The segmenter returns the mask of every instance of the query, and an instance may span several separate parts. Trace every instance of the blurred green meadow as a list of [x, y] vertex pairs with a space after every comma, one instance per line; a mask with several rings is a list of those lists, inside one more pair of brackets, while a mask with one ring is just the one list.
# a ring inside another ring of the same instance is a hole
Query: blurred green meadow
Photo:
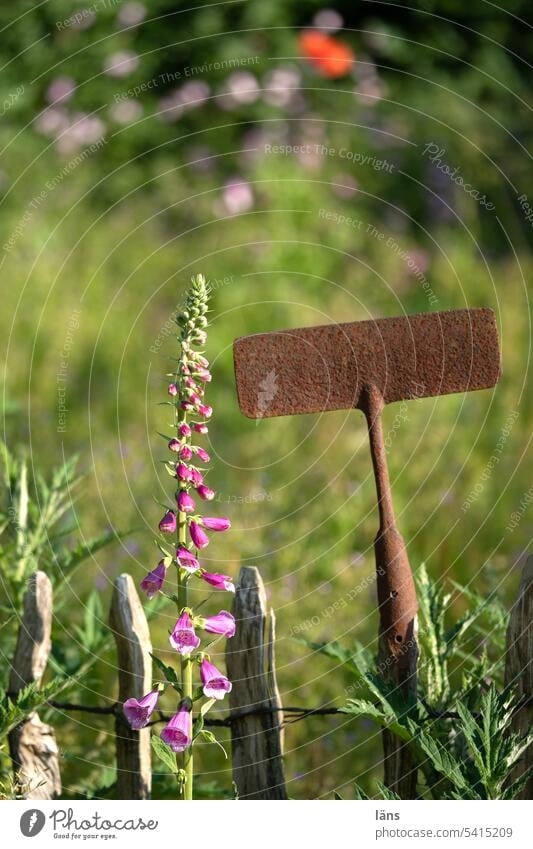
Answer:
[[[164, 406], [167, 358], [176, 352], [170, 324], [192, 273], [203, 272], [213, 285], [207, 354], [213, 365], [208, 397], [215, 410], [209, 436], [216, 513], [231, 517], [232, 532], [211, 542], [205, 564], [236, 576], [242, 564], [258, 565], [277, 616], [277, 680], [285, 705], [341, 706], [349, 681], [343, 668], [310, 651], [301, 641], [358, 640], [375, 650], [377, 623], [372, 545], [378, 522], [364, 417], [356, 412], [251, 421], [239, 414], [234, 385], [231, 342], [238, 336], [266, 330], [463, 307], [491, 306], [497, 315], [504, 376], [494, 390], [391, 405], [384, 416], [394, 500], [413, 568], [424, 561], [434, 579], [459, 582], [511, 604], [532, 530], [526, 511], [531, 483], [527, 453], [531, 429], [531, 394], [526, 392], [531, 336], [528, 284], [532, 269], [526, 200], [532, 125], [525, 69], [532, 48], [517, 20], [527, 5], [515, 0], [503, 10], [478, 2], [466, 9], [451, 0], [413, 4], [409, 12], [374, 3], [226, 3], [185, 11], [178, 2], [94, 4], [76, 23], [71, 3], [51, 1], [43, 9], [27, 2], [0, 11], [4, 29], [0, 173], [2, 306], [0, 322], [4, 440], [26, 452], [32, 468], [46, 473], [76, 452], [86, 477], [70, 510], [77, 540], [113, 528], [118, 539], [72, 575], [57, 623], [58, 640], [67, 643], [86, 614], [86, 598], [96, 587], [105, 619], [113, 578], [127, 570], [138, 583], [157, 557], [152, 531], [161, 515], [156, 499], [171, 491], [161, 463], [168, 413]], [[327, 797], [336, 789], [348, 798], [355, 778], [371, 795], [380, 772], [380, 737], [367, 723], [348, 718], [311, 718], [286, 726], [285, 740], [288, 793], [295, 798]], [[110, 718], [56, 716], [67, 795], [88, 795], [113, 779], [113, 738]], [[331, 79], [302, 55], [300, 33], [321, 26], [354, 51], [355, 59], [343, 75]], [[116, 696], [115, 655], [109, 648], [67, 698], [96, 704]], [[215, 747], [200, 746], [200, 784], [215, 795], [231, 793], [231, 770]], [[154, 646], [163, 657], [173, 612], [166, 608], [152, 624]], [[162, 779], [154, 795], [170, 793]]]

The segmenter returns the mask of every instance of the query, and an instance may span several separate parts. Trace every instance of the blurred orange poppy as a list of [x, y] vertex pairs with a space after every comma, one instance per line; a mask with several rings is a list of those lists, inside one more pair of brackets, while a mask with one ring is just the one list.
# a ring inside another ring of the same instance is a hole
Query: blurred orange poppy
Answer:
[[338, 78], [346, 75], [350, 70], [355, 59], [355, 55], [349, 46], [322, 32], [311, 30], [301, 32], [299, 39], [299, 47], [302, 54], [323, 76], [330, 78]]

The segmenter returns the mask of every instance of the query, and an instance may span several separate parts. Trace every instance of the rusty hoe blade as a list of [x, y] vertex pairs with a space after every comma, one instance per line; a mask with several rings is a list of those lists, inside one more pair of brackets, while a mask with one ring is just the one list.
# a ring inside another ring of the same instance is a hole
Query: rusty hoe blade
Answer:
[[431, 313], [264, 333], [237, 339], [234, 344], [235, 372], [240, 409], [247, 417], [258, 418], [359, 408], [366, 417], [379, 506], [380, 526], [375, 542], [378, 598], [380, 613], [380, 654], [382, 659], [396, 667], [393, 677], [406, 693], [416, 684], [416, 661], [418, 652], [415, 633], [417, 605], [413, 579], [403, 540], [396, 526], [381, 423], [383, 405], [396, 401], [470, 391], [494, 386], [500, 377], [500, 359], [497, 330], [493, 310], [482, 308]]

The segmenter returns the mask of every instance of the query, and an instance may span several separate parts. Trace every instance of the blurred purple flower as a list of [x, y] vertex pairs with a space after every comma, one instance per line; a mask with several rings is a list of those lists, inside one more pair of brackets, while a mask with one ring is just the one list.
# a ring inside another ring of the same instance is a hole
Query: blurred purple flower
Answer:
[[299, 70], [294, 66], [285, 66], [273, 70], [265, 75], [264, 80], [264, 88], [263, 97], [264, 101], [270, 105], [279, 107], [288, 106], [298, 90], [301, 80], [301, 76]]
[[210, 88], [208, 84], [199, 80], [191, 81], [185, 83], [177, 90], [176, 95], [177, 102], [181, 104], [186, 108], [193, 108], [198, 106], [206, 100], [207, 100], [210, 94]]
[[51, 104], [55, 104], [61, 101], [65, 102], [71, 98], [76, 88], [75, 82], [71, 77], [63, 76], [55, 79], [48, 87], [46, 93], [46, 99]]
[[318, 29], [325, 30], [332, 32], [339, 30], [344, 26], [344, 21], [340, 13], [333, 9], [322, 9], [315, 14], [312, 20], [312, 25]]

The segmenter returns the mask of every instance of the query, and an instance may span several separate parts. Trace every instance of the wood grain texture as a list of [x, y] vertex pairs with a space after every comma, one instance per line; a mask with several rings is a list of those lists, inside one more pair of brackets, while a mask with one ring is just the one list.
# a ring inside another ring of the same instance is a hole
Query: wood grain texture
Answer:
[[[149, 692], [152, 686], [152, 659], [150, 655], [152, 649], [148, 624], [132, 578], [127, 574], [121, 574], [115, 581], [112, 597], [109, 620], [117, 646], [119, 688], [119, 702], [123, 703], [128, 698], [139, 698]], [[117, 786], [117, 799], [150, 799], [151, 787], [151, 762], [150, 729], [146, 728], [136, 731], [130, 728], [123, 715], [119, 714], [116, 720]]]
[[[37, 571], [30, 577], [23, 603], [23, 609], [9, 681], [9, 691], [14, 695], [31, 683], [39, 684], [45, 671], [51, 649], [52, 605], [52, 589], [50, 581], [44, 572]], [[9, 733], [9, 748], [15, 774], [21, 787], [23, 798], [41, 800], [57, 798], [62, 790], [59, 763], [59, 752], [53, 729], [41, 721], [35, 712]]]
[[[532, 697], [533, 693], [533, 555], [529, 555], [524, 566], [518, 597], [511, 611], [507, 635], [505, 683], [514, 687], [518, 696], [524, 700], [524, 705], [514, 716], [512, 730], [516, 733], [524, 734], [532, 727], [533, 717]], [[529, 745], [511, 778], [516, 781], [525, 771], [533, 769], [533, 745]], [[533, 776], [527, 783], [523, 790], [520, 799], [533, 799]]]
[[[233, 608], [237, 629], [235, 636], [228, 641], [226, 655], [228, 675], [233, 684], [230, 700], [230, 711], [232, 719], [232, 754], [233, 776], [240, 799], [287, 799], [282, 752], [282, 712], [272, 712], [272, 708], [282, 708], [276, 680], [274, 651], [275, 621], [273, 610], [268, 616], [264, 584], [256, 567], [241, 568]], [[249, 710], [266, 711], [257, 715], [245, 715]]]

